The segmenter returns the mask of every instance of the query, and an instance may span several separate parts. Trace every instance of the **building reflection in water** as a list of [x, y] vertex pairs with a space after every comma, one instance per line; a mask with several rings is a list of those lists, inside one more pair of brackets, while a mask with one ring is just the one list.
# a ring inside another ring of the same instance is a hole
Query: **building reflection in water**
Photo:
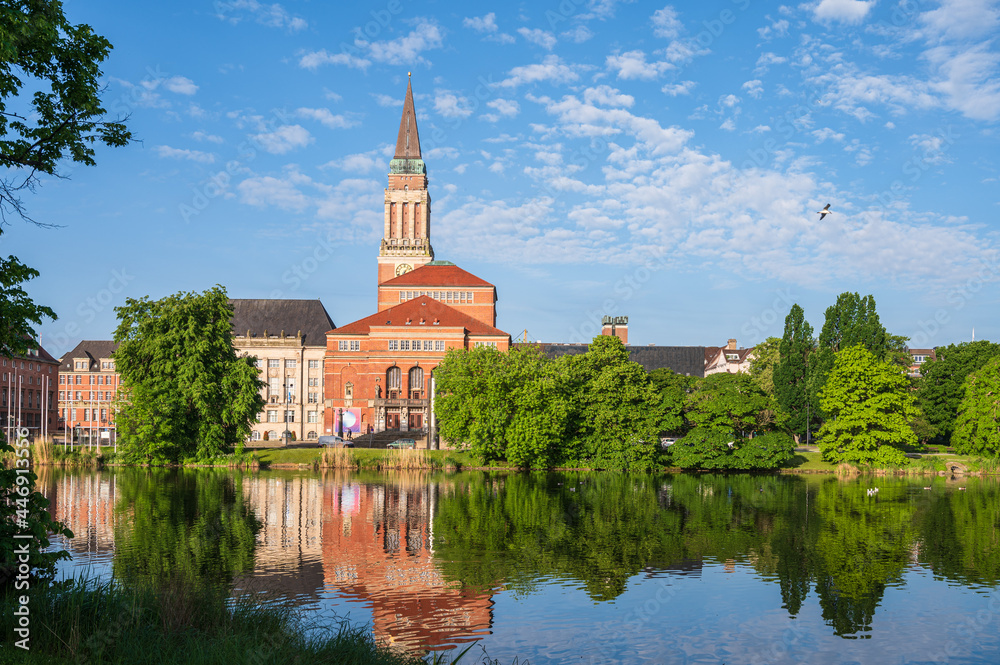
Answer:
[[[302, 604], [316, 604], [326, 597], [361, 603], [371, 608], [376, 639], [412, 650], [447, 647], [474, 640], [490, 631], [492, 620], [492, 590], [462, 588], [444, 578], [435, 562], [432, 529], [438, 484], [430, 482], [426, 474], [397, 474], [379, 482], [361, 483], [347, 473], [327, 472], [320, 476], [273, 472], [242, 476], [243, 495], [261, 526], [256, 541], [253, 572], [235, 577], [234, 587], [276, 593]], [[75, 537], [66, 543], [74, 558], [111, 561], [114, 551], [116, 479], [119, 472], [42, 473], [39, 486], [50, 500], [54, 516], [72, 530]]]

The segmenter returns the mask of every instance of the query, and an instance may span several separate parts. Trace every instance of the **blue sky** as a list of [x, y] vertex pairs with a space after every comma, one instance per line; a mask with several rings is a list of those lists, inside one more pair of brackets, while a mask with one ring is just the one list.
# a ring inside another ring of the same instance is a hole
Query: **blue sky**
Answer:
[[[830, 0], [785, 6], [748, 0], [669, 4], [610, 0], [570, 0], [499, 4], [407, 1], [349, 3], [227, 1], [139, 3], [70, 0], [64, 4], [72, 21], [89, 23], [116, 46], [104, 68], [107, 109], [126, 116], [138, 142], [125, 149], [99, 151], [97, 168], [65, 168], [70, 179], [49, 181], [25, 199], [34, 218], [63, 227], [47, 230], [14, 221], [3, 235], [4, 249], [41, 271], [29, 293], [61, 316], [42, 328], [43, 344], [58, 357], [81, 339], [109, 339], [116, 324], [112, 308], [129, 298], [225, 285], [233, 298], [321, 298], [338, 326], [373, 313], [383, 194], [409, 70], [433, 202], [431, 238], [438, 259], [450, 260], [497, 285], [500, 328], [546, 341], [586, 341], [604, 314], [629, 315], [631, 341], [637, 344], [720, 345], [733, 336], [745, 347], [782, 332], [784, 315], [797, 301], [818, 331], [826, 309], [843, 290], [874, 294], [884, 325], [923, 347], [976, 339], [1000, 340], [998, 204], [1000, 200], [1000, 5], [994, 0]], [[815, 212], [829, 202], [836, 213], [821, 222]]]

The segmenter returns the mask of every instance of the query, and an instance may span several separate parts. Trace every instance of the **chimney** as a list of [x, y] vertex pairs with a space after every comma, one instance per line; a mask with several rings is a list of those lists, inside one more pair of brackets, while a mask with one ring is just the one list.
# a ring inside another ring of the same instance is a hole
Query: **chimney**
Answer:
[[737, 340], [732, 338], [728, 340], [727, 350], [737, 350]]
[[619, 338], [625, 346], [628, 344], [628, 316], [619, 316], [615, 317], [605, 316], [602, 320], [602, 325], [601, 336], [615, 336]]

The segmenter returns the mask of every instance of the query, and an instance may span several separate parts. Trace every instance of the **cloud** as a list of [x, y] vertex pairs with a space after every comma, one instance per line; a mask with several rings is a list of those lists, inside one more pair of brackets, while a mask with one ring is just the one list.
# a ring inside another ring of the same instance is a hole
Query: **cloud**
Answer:
[[602, 85], [595, 87], [584, 90], [584, 99], [587, 103], [613, 107], [631, 107], [634, 103], [634, 97], [622, 93], [618, 90], [607, 85]]
[[557, 41], [556, 37], [550, 32], [545, 31], [541, 29], [531, 29], [523, 27], [517, 30], [518, 34], [528, 41], [542, 47], [547, 50], [551, 50], [556, 45]]
[[824, 127], [824, 128], [812, 131], [811, 133], [816, 139], [816, 143], [822, 143], [827, 140], [830, 140], [839, 142], [844, 140], [845, 136], [843, 133], [839, 133], [829, 128]]
[[463, 20], [463, 26], [484, 35], [484, 39], [504, 44], [514, 43], [517, 40], [511, 35], [500, 32], [495, 20], [495, 13], [491, 12], [481, 17], [468, 17]]
[[458, 95], [450, 90], [435, 90], [434, 99], [434, 108], [440, 115], [448, 119], [465, 118], [469, 116], [473, 113], [474, 109], [473, 105], [466, 97]]
[[191, 137], [198, 141], [206, 141], [219, 144], [224, 143], [224, 139], [220, 136], [206, 133], [200, 130], [192, 133]]
[[921, 13], [919, 20], [935, 38], [961, 40], [980, 38], [995, 33], [1000, 25], [1000, 8], [994, 0], [943, 0], [937, 8]]
[[160, 157], [174, 159], [180, 159], [208, 164], [214, 163], [216, 155], [196, 150], [179, 149], [164, 145], [160, 145], [155, 148], [157, 153]]
[[191, 79], [181, 76], [174, 76], [164, 80], [163, 85], [166, 89], [177, 94], [192, 95], [196, 93], [198, 88]]
[[757, 31], [759, 36], [766, 41], [770, 41], [773, 37], [783, 37], [787, 36], [790, 25], [789, 21], [785, 19], [774, 21], [769, 25], [758, 29]]
[[666, 71], [675, 68], [672, 64], [664, 61], [654, 62], [647, 62], [645, 52], [638, 50], [607, 56], [606, 63], [608, 69], [615, 70], [618, 78], [627, 80], [632, 79], [650, 80], [656, 78]]
[[399, 107], [403, 105], [404, 101], [403, 97], [396, 97], [379, 93], [374, 93], [373, 96], [380, 107], [392, 108], [393, 107]]
[[240, 202], [256, 207], [264, 207], [273, 206], [283, 210], [300, 212], [306, 209], [310, 204], [310, 199], [296, 187], [294, 183], [286, 179], [280, 179], [270, 176], [248, 178], [238, 184], [237, 189]]
[[813, 10], [814, 17], [819, 21], [837, 21], [847, 23], [860, 23], [868, 14], [875, 4], [875, 0], [822, 0]]
[[234, 24], [239, 23], [246, 15], [250, 15], [258, 24], [278, 28], [284, 28], [291, 32], [302, 30], [309, 26], [304, 19], [290, 14], [279, 4], [263, 4], [254, 0], [231, 0], [227, 2], [221, 1], [214, 3], [217, 17]]
[[741, 87], [748, 92], [746, 93], [755, 99], [760, 99], [763, 94], [763, 88], [761, 80], [753, 79], [755, 80], [746, 81]]
[[295, 125], [284, 125], [271, 132], [266, 132], [252, 135], [253, 140], [259, 144], [266, 151], [272, 154], [283, 154], [295, 149], [307, 146], [314, 140], [309, 131], [297, 124]]
[[595, 35], [586, 25], [580, 24], [575, 27], [574, 29], [560, 33], [560, 36], [564, 39], [579, 44], [587, 41]]
[[368, 173], [385, 163], [379, 158], [378, 151], [369, 151], [369, 152], [347, 155], [339, 159], [333, 160], [323, 165], [323, 168], [334, 168], [348, 172], [362, 174]]
[[308, 69], [314, 69], [327, 64], [341, 65], [365, 71], [373, 61], [391, 65], [430, 64], [421, 54], [425, 51], [440, 48], [443, 44], [444, 31], [433, 21], [426, 19], [416, 19], [413, 23], [415, 28], [406, 35], [393, 40], [383, 41], [368, 41], [359, 37], [354, 40], [354, 54], [343, 49], [341, 53], [332, 54], [324, 50], [305, 53], [300, 56], [299, 66]]
[[688, 95], [696, 84], [694, 81], [687, 80], [676, 84], [668, 84], [664, 85], [661, 91], [671, 96]]
[[540, 63], [515, 67], [508, 72], [508, 78], [499, 83], [499, 87], [516, 87], [523, 84], [543, 82], [551, 82], [556, 84], [573, 82], [579, 79], [579, 75], [575, 72], [573, 68], [563, 63], [557, 55], [549, 55]]
[[755, 65], [754, 74], [758, 76], [762, 75], [768, 72], [771, 65], [787, 63], [787, 58], [775, 54], [771, 52], [763, 52], [758, 58]]
[[495, 110], [497, 113], [491, 113], [483, 114], [483, 119], [492, 122], [496, 122], [502, 118], [509, 118], [514, 117], [520, 112], [520, 105], [514, 100], [499, 98], [487, 102], [486, 106]]
[[674, 39], [678, 37], [683, 29], [683, 25], [680, 21], [676, 11], [672, 6], [668, 5], [662, 9], [655, 11], [651, 19], [655, 36], [668, 39]]
[[308, 118], [319, 122], [332, 129], [346, 129], [357, 125], [357, 122], [349, 120], [344, 115], [334, 114], [328, 109], [324, 108], [298, 108], [295, 113], [299, 117]]

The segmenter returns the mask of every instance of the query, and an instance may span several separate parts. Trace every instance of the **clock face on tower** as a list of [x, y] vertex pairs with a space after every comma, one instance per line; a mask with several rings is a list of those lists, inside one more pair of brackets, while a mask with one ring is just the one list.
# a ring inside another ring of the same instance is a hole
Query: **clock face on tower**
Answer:
[[412, 266], [405, 264], [399, 264], [396, 268], [396, 276], [400, 276], [409, 272], [412, 270]]

